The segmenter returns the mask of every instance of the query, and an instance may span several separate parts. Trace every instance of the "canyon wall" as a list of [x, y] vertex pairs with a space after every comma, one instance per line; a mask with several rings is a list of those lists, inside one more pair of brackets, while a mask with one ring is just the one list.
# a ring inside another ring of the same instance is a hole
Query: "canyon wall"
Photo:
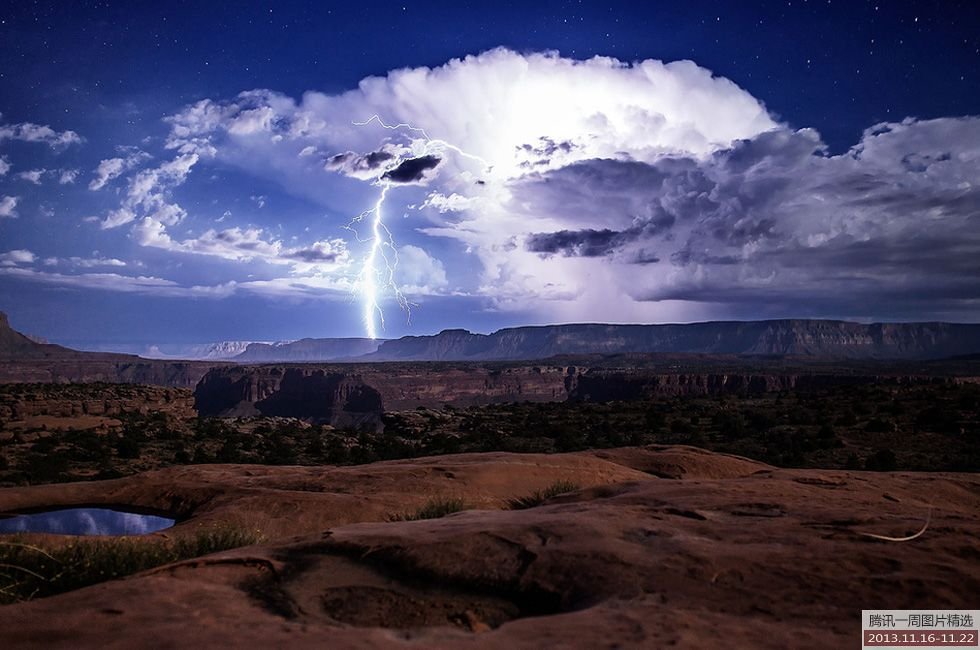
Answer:
[[726, 394], [756, 394], [774, 391], [875, 383], [946, 382], [954, 378], [906, 375], [855, 374], [665, 372], [655, 369], [617, 369], [564, 365], [521, 365], [498, 367], [475, 364], [428, 364], [252, 366], [223, 367], [210, 370], [195, 390], [195, 404], [201, 415], [224, 416], [273, 415], [305, 418], [343, 426], [345, 422], [374, 422], [385, 411], [409, 410], [418, 407], [466, 406], [510, 402], [601, 401], [648, 399], [664, 396], [700, 396]]
[[446, 330], [434, 336], [408, 336], [384, 342], [376, 353], [365, 356], [363, 360], [470, 360], [541, 359], [559, 355], [651, 353], [681, 353], [759, 355], [794, 355], [833, 359], [933, 359], [980, 352], [980, 325], [949, 323], [885, 323], [865, 324], [841, 321], [815, 320], [770, 320], [742, 322], [735, 321], [664, 325], [633, 325], [577, 324], [508, 328], [486, 335], [471, 333], [465, 330]]

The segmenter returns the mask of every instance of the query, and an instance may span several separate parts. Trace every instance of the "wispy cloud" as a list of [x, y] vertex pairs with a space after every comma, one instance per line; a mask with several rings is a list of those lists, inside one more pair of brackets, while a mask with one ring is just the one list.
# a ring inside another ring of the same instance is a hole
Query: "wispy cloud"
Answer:
[[29, 142], [43, 143], [57, 150], [61, 150], [73, 144], [80, 144], [85, 140], [73, 130], [57, 131], [46, 125], [40, 125], [29, 122], [0, 124], [0, 142], [7, 140], [19, 140]]
[[148, 153], [138, 150], [129, 152], [125, 157], [118, 157], [102, 160], [94, 171], [95, 177], [89, 184], [89, 189], [93, 191], [97, 191], [103, 188], [110, 182], [124, 173], [134, 168], [146, 160], [150, 158]]

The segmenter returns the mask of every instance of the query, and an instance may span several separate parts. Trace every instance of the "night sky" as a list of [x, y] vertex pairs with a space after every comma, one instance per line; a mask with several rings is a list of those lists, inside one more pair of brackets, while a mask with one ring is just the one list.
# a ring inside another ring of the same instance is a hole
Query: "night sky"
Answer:
[[661, 322], [788, 317], [978, 321], [980, 309], [980, 3], [794, 1], [779, 3], [684, 2], [392, 3], [35, 2], [6, 3], [0, 13], [0, 307], [18, 329], [73, 345], [296, 339], [302, 337], [425, 334], [456, 326], [484, 332], [507, 326], [560, 322]]

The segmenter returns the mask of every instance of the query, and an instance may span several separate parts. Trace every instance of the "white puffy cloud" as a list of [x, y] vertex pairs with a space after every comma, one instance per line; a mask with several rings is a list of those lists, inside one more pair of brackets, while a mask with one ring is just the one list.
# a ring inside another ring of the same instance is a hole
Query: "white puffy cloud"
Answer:
[[0, 176], [3, 176], [7, 174], [11, 168], [11, 165], [8, 158], [4, 156], [0, 156]]
[[80, 171], [76, 169], [66, 169], [61, 171], [59, 177], [59, 184], [64, 185], [70, 184], [74, 184], [76, 180], [80, 173]]
[[449, 286], [445, 269], [441, 261], [429, 255], [426, 251], [419, 247], [411, 245], [399, 246], [396, 274], [396, 279], [402, 292], [408, 295], [425, 295], [441, 293]]
[[271, 132], [273, 122], [276, 117], [276, 111], [270, 106], [262, 106], [257, 108], [243, 110], [236, 115], [229, 123], [227, 127], [229, 133], [241, 136], [249, 135], [261, 132]]
[[466, 197], [454, 192], [448, 196], [438, 192], [431, 192], [419, 207], [419, 209], [432, 208], [443, 214], [449, 212], [460, 212], [474, 208], [479, 204], [480, 200], [478, 197]]
[[0, 253], [0, 266], [14, 266], [22, 264], [30, 264], [34, 262], [36, 257], [31, 251], [22, 249], [12, 250], [4, 253]]
[[[299, 102], [270, 90], [248, 91], [228, 101], [202, 100], [166, 120], [172, 125], [167, 147], [183, 152], [205, 152], [209, 155], [235, 156], [229, 140], [256, 146], [255, 136], [263, 136], [268, 148], [287, 147], [294, 158], [322, 150], [332, 156], [374, 152], [385, 138], [398, 138], [397, 147], [418, 147], [426, 135], [487, 162], [476, 170], [504, 179], [528, 171], [589, 158], [625, 156], [648, 161], [671, 152], [703, 156], [718, 148], [777, 126], [761, 103], [736, 85], [687, 60], [670, 63], [650, 60], [630, 64], [601, 56], [582, 62], [547, 53], [522, 55], [502, 48], [479, 55], [451, 61], [442, 67], [395, 70], [386, 76], [363, 79], [357, 89], [336, 96], [308, 91]], [[413, 128], [387, 129], [371, 116], [381, 116], [387, 125], [406, 124]], [[445, 154], [453, 149], [437, 144]]]
[[281, 242], [264, 239], [264, 233], [261, 229], [253, 228], [243, 229], [238, 227], [221, 230], [210, 229], [197, 237], [176, 241], [167, 234], [162, 223], [147, 216], [133, 231], [136, 241], [142, 245], [178, 252], [209, 255], [231, 260], [248, 261], [255, 259], [277, 259], [282, 246]]
[[94, 172], [95, 177], [89, 184], [89, 189], [95, 191], [102, 189], [110, 182], [124, 173], [134, 168], [151, 157], [147, 153], [139, 150], [133, 150], [128, 152], [126, 156], [101, 160]]
[[187, 213], [178, 205], [168, 201], [168, 192], [173, 188], [182, 184], [199, 159], [198, 153], [184, 153], [155, 167], [141, 170], [130, 179], [125, 197], [120, 208], [110, 212], [101, 224], [101, 229], [111, 229], [134, 221], [142, 214], [154, 219], [158, 222], [171, 225], [180, 221]]
[[17, 178], [31, 183], [40, 186], [42, 177], [49, 170], [41, 169], [35, 169], [18, 173]]
[[[324, 117], [333, 116], [364, 120], [377, 114], [390, 123], [402, 122], [424, 130], [431, 138], [444, 140], [492, 164], [494, 176], [519, 176], [524, 168], [550, 166], [550, 158], [561, 155], [565, 162], [596, 157], [616, 156], [624, 152], [637, 159], [650, 160], [667, 153], [684, 152], [702, 156], [733, 141], [775, 127], [773, 120], [759, 101], [727, 79], [721, 78], [689, 61], [667, 63], [651, 60], [630, 64], [602, 56], [580, 62], [552, 54], [522, 54], [500, 49], [450, 62], [442, 67], [395, 70], [386, 76], [363, 79], [357, 89], [335, 97], [308, 92], [300, 109]], [[364, 142], [365, 136], [377, 138], [378, 128], [348, 136]]]
[[15, 196], [3, 195], [5, 196], [0, 197], [0, 218], [16, 218], [18, 215], [16, 211], [16, 207], [19, 201], [19, 197]]

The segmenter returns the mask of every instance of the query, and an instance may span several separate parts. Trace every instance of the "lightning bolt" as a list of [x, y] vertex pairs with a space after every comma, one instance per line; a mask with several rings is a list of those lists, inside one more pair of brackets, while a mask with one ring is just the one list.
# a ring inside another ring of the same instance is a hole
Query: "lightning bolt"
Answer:
[[[345, 228], [353, 233], [359, 242], [371, 244], [361, 269], [354, 291], [360, 290], [363, 296], [363, 316], [367, 337], [371, 339], [377, 338], [376, 318], [383, 331], [385, 327], [384, 314], [379, 301], [379, 292], [388, 289], [393, 293], [401, 308], [407, 312], [410, 318], [412, 304], [404, 296], [395, 282], [394, 277], [398, 262], [398, 253], [392, 234], [384, 222], [382, 208], [392, 185], [390, 181], [384, 181], [379, 177], [380, 194], [374, 206], [355, 217]], [[371, 237], [362, 240], [355, 225], [370, 220]], [[378, 268], [379, 260], [383, 263], [383, 269]]]
[[[395, 274], [398, 264], [398, 252], [392, 233], [384, 222], [383, 208], [393, 183], [385, 178], [387, 172], [401, 164], [405, 160], [399, 156], [389, 165], [382, 169], [373, 184], [380, 188], [378, 198], [374, 206], [357, 215], [344, 227], [353, 233], [358, 242], [371, 244], [352, 291], [362, 293], [363, 315], [367, 338], [377, 339], [377, 322], [383, 331], [385, 327], [384, 313], [379, 300], [380, 294], [388, 291], [394, 296], [402, 310], [406, 312], [410, 322], [412, 306], [417, 306], [407, 300], [395, 282]], [[437, 153], [444, 149], [450, 150], [465, 158], [480, 162], [488, 172], [492, 167], [484, 159], [469, 153], [446, 141], [430, 138], [424, 129], [405, 123], [391, 125], [384, 122], [377, 114], [363, 122], [352, 122], [357, 126], [365, 126], [374, 122], [388, 130], [404, 129], [420, 135], [425, 144], [421, 152], [411, 157], [417, 157]], [[366, 221], [370, 223], [371, 236], [365, 240], [359, 236], [357, 226]]]

